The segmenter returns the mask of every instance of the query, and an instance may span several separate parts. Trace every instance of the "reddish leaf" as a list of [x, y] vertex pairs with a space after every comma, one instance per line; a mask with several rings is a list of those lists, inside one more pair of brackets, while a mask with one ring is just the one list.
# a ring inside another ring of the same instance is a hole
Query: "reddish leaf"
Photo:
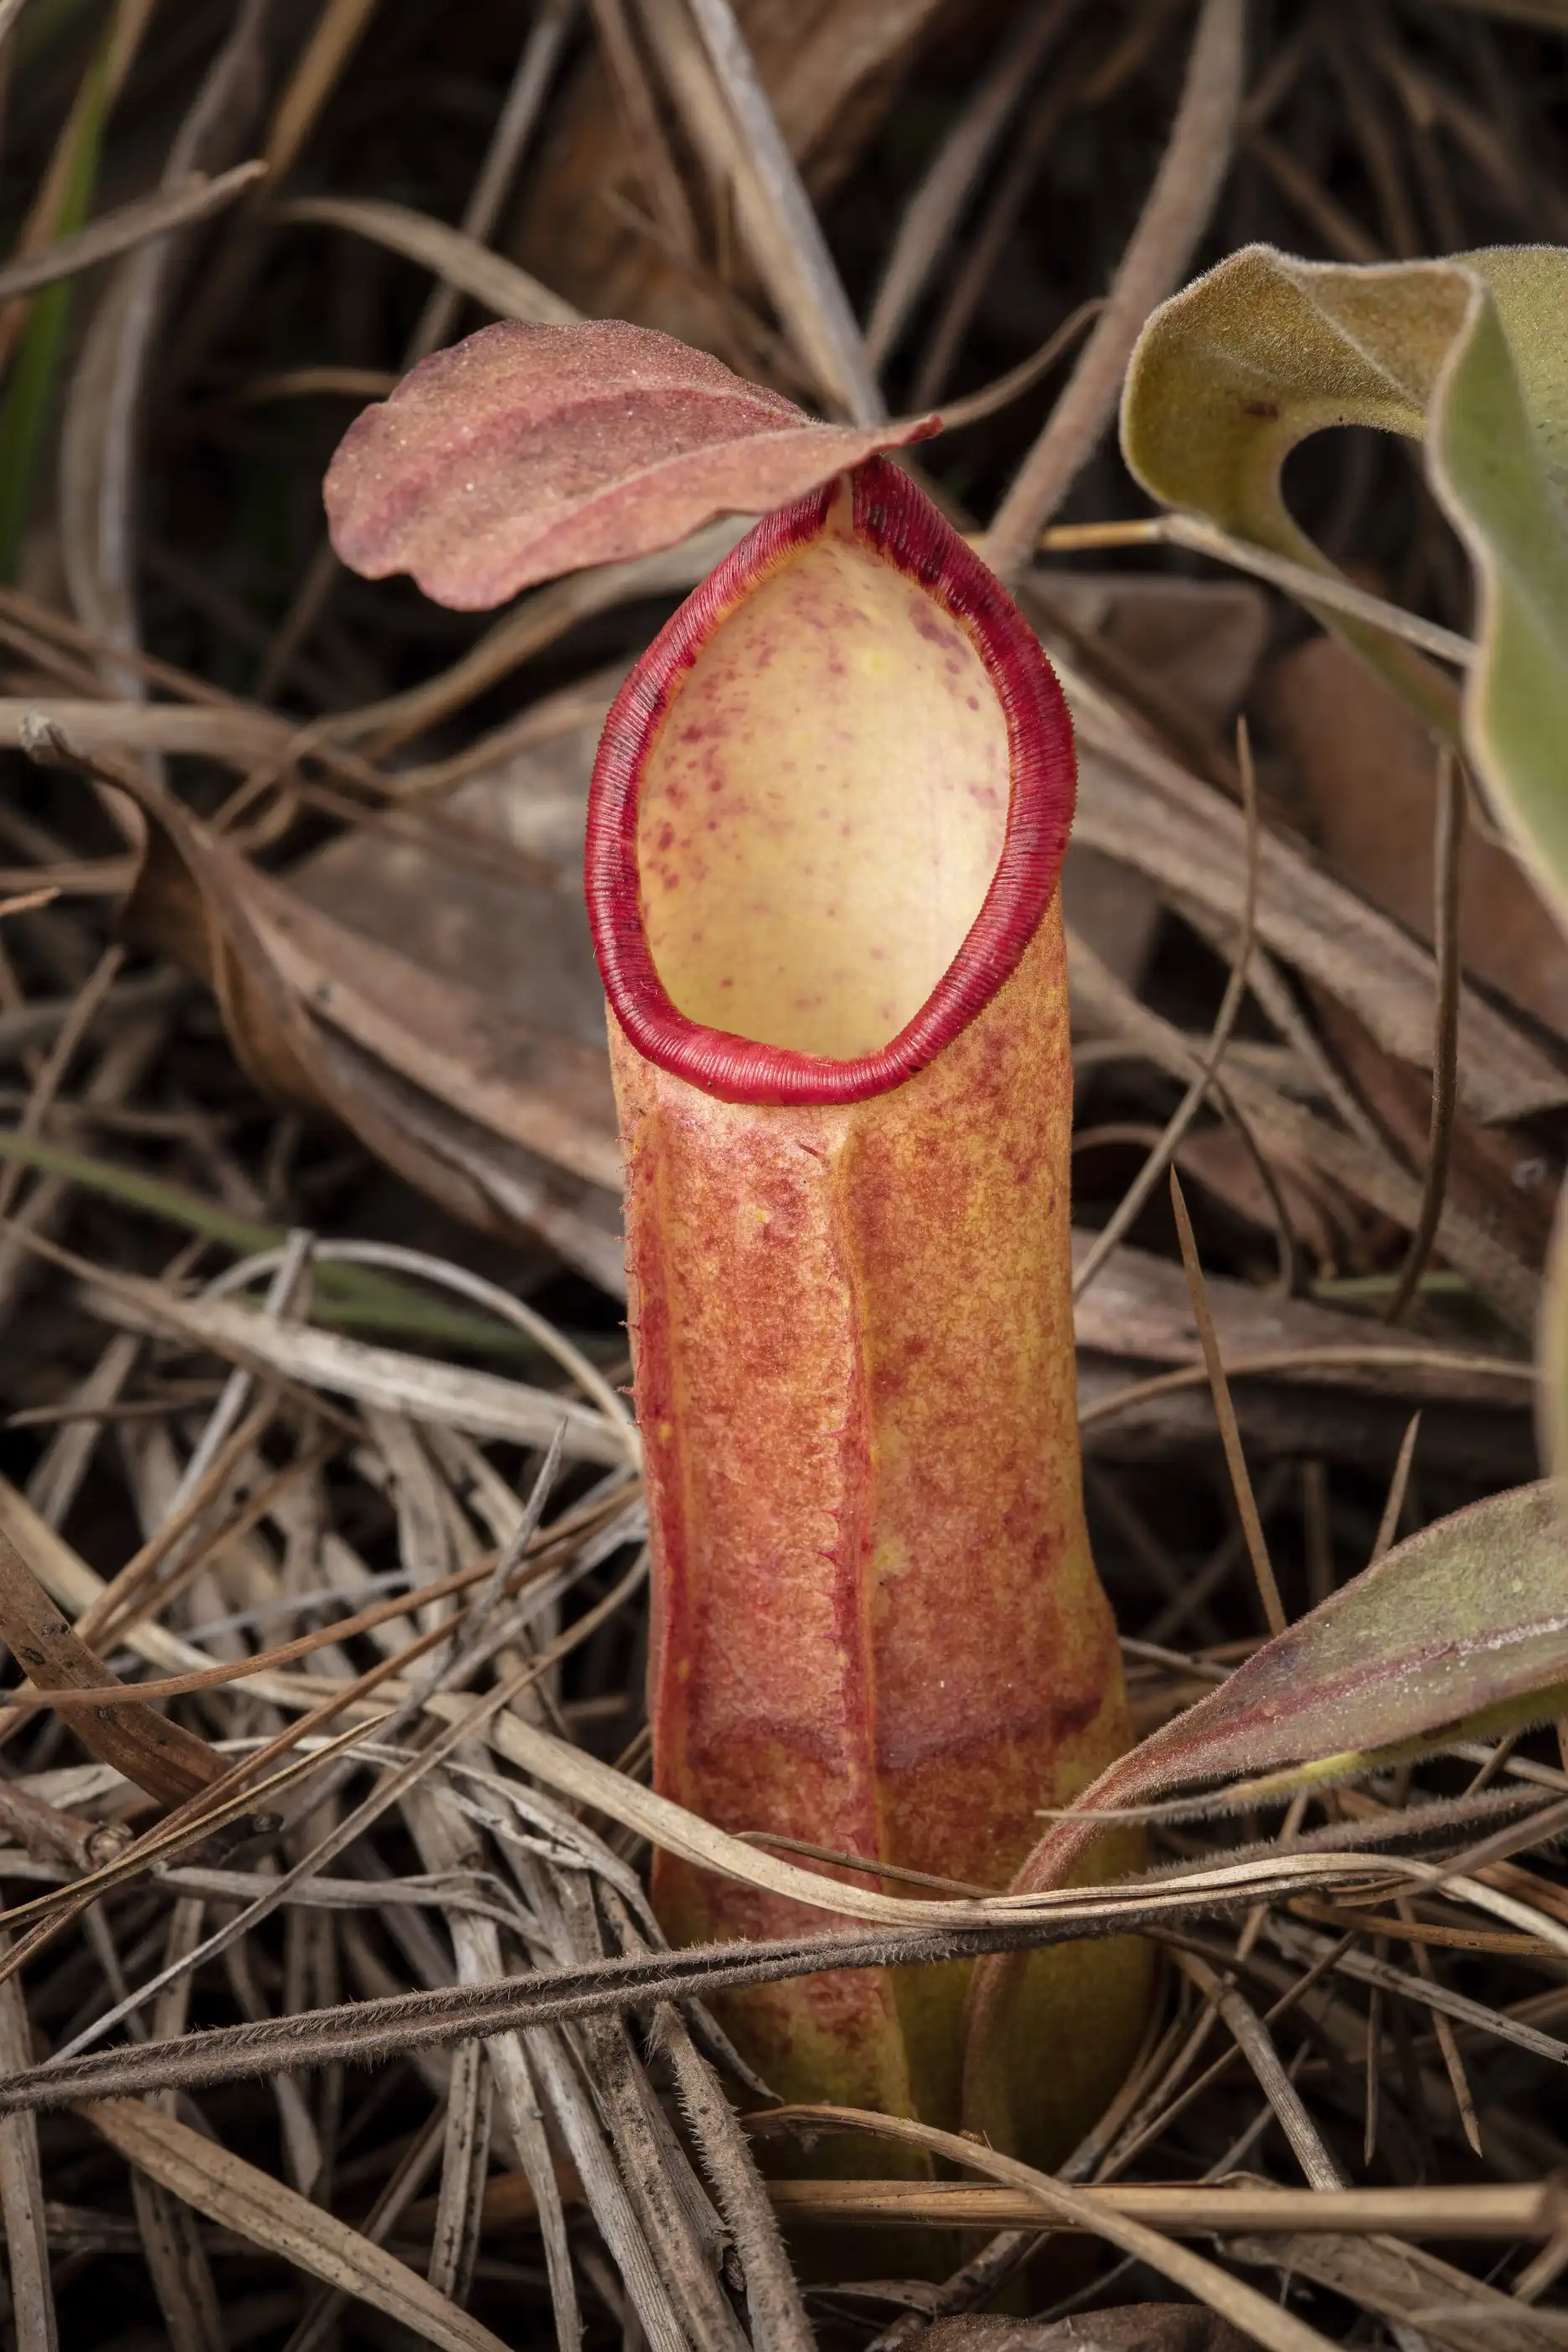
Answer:
[[[1568, 1685], [1568, 1546], [1556, 1486], [1546, 1481], [1491, 1496], [1423, 1528], [1246, 1661], [1223, 1685], [1114, 1761], [1041, 1840], [1012, 1885], [1016, 1893], [1065, 1885], [1105, 1831], [1107, 1811], [1142, 1807], [1200, 1782], [1228, 1781], [1321, 1759], [1343, 1764], [1368, 1752], [1488, 1727], [1533, 1723], [1561, 1710]], [[1005, 1955], [977, 1963], [971, 1996], [965, 2083], [965, 2125], [1001, 2139], [1008, 2133], [1007, 2026], [1019, 1979], [1016, 1958]]]
[[417, 365], [385, 402], [364, 411], [342, 439], [325, 480], [324, 495], [335, 551], [349, 567], [374, 579], [405, 570], [433, 600], [458, 609], [488, 609], [530, 585], [564, 572], [658, 551], [724, 513], [760, 515], [790, 502], [877, 452], [906, 446], [938, 429], [934, 417], [862, 429], [816, 423], [780, 394], [737, 376], [715, 359], [665, 334], [615, 320], [553, 328], [505, 320]]

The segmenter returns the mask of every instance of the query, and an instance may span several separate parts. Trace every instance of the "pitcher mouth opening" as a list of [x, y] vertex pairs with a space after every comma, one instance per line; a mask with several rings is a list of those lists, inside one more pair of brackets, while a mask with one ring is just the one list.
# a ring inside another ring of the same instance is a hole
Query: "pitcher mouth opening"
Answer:
[[1017, 966], [1051, 899], [1067, 845], [1076, 786], [1071, 727], [1060, 689], [1037, 641], [997, 581], [900, 469], [878, 457], [762, 522], [673, 616], [624, 686], [604, 729], [590, 795], [584, 880], [596, 955], [611, 1011], [643, 1056], [721, 1100], [825, 1106], [871, 1098], [915, 1075], [973, 1021]]

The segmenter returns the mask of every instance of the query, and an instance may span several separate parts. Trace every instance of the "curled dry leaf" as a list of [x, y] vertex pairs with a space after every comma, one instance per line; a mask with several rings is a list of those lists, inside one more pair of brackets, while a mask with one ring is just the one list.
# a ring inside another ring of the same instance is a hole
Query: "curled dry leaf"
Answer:
[[[1079, 1810], [1050, 1827], [1013, 1884], [1015, 1893], [1058, 1887], [1104, 1832], [1106, 1812], [1143, 1806], [1200, 1782], [1229, 1780], [1311, 1762], [1342, 1772], [1370, 1751], [1538, 1721], [1561, 1710], [1568, 1695], [1568, 1544], [1552, 1483], [1543, 1482], [1489, 1497], [1423, 1528], [1247, 1659], [1223, 1685], [1142, 1741], [1085, 1791]], [[1005, 2047], [1016, 1966], [1008, 1956], [978, 1963], [971, 2000], [965, 2085], [965, 2125], [1001, 2141], [1010, 2127]]]
[[[90, 1752], [162, 1803], [180, 1805], [222, 1777], [224, 1763], [208, 1743], [128, 1694], [126, 1706], [82, 1716], [73, 1727]], [[42, 1689], [101, 1687], [118, 1679], [60, 1613], [11, 1537], [0, 1528], [0, 1633], [31, 1683]]]
[[606, 320], [566, 327], [501, 321], [422, 362], [386, 402], [364, 411], [343, 438], [326, 478], [323, 492], [335, 550], [347, 566], [373, 579], [407, 571], [434, 601], [462, 610], [486, 609], [547, 578], [665, 549], [721, 514], [762, 514], [791, 502], [877, 452], [907, 446], [937, 429], [934, 417], [861, 429], [816, 423], [779, 394], [739, 377], [714, 358], [655, 331]]

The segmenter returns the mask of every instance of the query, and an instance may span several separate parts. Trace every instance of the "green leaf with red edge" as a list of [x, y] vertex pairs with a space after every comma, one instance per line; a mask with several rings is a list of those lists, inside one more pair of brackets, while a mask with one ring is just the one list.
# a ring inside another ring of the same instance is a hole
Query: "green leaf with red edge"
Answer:
[[[1218, 1688], [1120, 1758], [1045, 1834], [1015, 1880], [1013, 1892], [1037, 1891], [1072, 1881], [1116, 1811], [1136, 1811], [1203, 1784], [1244, 1782], [1249, 1799], [1310, 1780], [1343, 1777], [1372, 1759], [1422, 1752], [1462, 1737], [1521, 1728], [1568, 1707], [1568, 1538], [1558, 1486], [1544, 1481], [1487, 1498], [1420, 1530], [1252, 1655]], [[1007, 2045], [1016, 1967], [1005, 1956], [977, 1962], [971, 2001], [965, 2091], [966, 2126], [1007, 2138]]]
[[345, 565], [373, 579], [407, 571], [434, 601], [462, 610], [485, 609], [552, 576], [661, 551], [722, 514], [763, 515], [789, 503], [878, 452], [908, 446], [938, 429], [935, 417], [861, 429], [816, 422], [779, 394], [738, 376], [716, 359], [663, 333], [614, 320], [552, 327], [509, 320], [493, 325], [419, 363], [384, 402], [363, 412], [342, 441], [323, 486], [333, 545]]

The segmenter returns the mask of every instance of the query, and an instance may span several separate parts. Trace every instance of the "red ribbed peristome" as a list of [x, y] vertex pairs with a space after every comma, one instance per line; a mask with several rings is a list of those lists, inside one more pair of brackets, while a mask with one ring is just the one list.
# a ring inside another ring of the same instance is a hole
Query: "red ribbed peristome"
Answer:
[[958, 953], [917, 1013], [885, 1047], [851, 1059], [834, 1059], [765, 1045], [690, 1021], [677, 1010], [659, 980], [647, 944], [641, 906], [637, 854], [638, 795], [644, 768], [684, 677], [729, 614], [775, 568], [823, 530], [836, 489], [833, 483], [763, 520], [679, 609], [630, 675], [607, 717], [595, 769], [588, 814], [585, 883], [595, 951], [609, 1003], [626, 1035], [645, 1057], [721, 1099], [742, 1103], [824, 1105], [866, 1100], [908, 1080], [973, 1020], [1017, 966], [1056, 888], [1070, 826], [1077, 782], [1070, 721], [1058, 684], [1033, 633], [993, 574], [900, 469], [875, 457], [853, 473], [853, 527], [865, 542], [962, 624], [982, 659], [1006, 718], [1011, 794], [1002, 854], [984, 903]]

